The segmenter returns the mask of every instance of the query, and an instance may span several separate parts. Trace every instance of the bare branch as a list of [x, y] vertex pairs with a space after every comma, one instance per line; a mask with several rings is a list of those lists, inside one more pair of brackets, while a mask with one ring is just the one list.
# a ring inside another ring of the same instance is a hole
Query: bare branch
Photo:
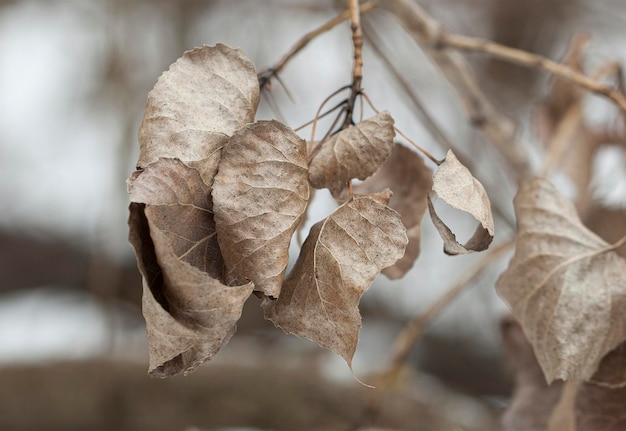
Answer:
[[526, 67], [541, 69], [582, 88], [607, 98], [613, 102], [626, 114], [626, 95], [618, 89], [605, 85], [565, 64], [553, 61], [542, 56], [487, 40], [454, 34], [444, 30], [442, 30], [436, 43], [437, 47], [445, 48], [449, 47], [461, 50], [487, 53], [501, 60]]
[[[351, 10], [347, 10], [316, 29], [306, 34], [291, 48], [289, 52], [284, 55], [276, 65], [259, 74], [259, 80], [261, 89], [265, 88], [269, 83], [272, 77], [274, 77], [282, 71], [289, 61], [303, 49], [307, 46], [309, 42], [347, 20], [351, 17]], [[373, 9], [375, 5], [374, 1], [371, 1], [360, 5], [360, 12], [366, 12]]]
[[441, 24], [429, 15], [416, 3], [410, 0], [378, 0], [378, 7], [391, 13], [401, 24], [411, 36], [438, 67], [458, 95], [469, 118], [473, 125], [481, 129], [486, 136], [505, 158], [517, 180], [530, 176], [532, 172], [530, 162], [524, 147], [516, 138], [516, 126], [510, 119], [502, 114], [489, 100], [479, 88], [465, 59], [457, 52], [439, 49], [435, 43], [440, 40], [443, 29]]

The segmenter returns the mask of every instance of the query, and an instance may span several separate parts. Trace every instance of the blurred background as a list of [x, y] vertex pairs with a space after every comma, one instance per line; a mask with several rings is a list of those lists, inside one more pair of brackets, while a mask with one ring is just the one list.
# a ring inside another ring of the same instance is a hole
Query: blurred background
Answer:
[[[220, 42], [243, 49], [261, 71], [274, 65], [300, 37], [335, 16], [344, 6], [339, 0], [1, 0], [0, 5], [0, 429], [181, 430], [204, 429], [345, 429], [362, 415], [369, 391], [356, 383], [342, 359], [309, 342], [285, 335], [263, 320], [256, 298], [249, 299], [237, 334], [215, 359], [190, 376], [158, 381], [147, 378], [147, 342], [140, 308], [141, 282], [127, 238], [127, 198], [125, 180], [133, 170], [138, 154], [137, 134], [148, 92], [163, 71], [189, 48]], [[508, 310], [495, 293], [494, 282], [511, 254], [498, 261], [435, 319], [412, 353], [402, 392], [386, 401], [382, 422], [395, 429], [492, 430], [511, 393], [511, 375], [502, 356], [499, 322]], [[626, 6], [622, 0], [438, 0], [419, 2], [453, 32], [487, 38], [557, 59], [563, 56], [571, 37], [580, 31], [592, 34], [585, 64], [589, 71], [612, 59], [624, 63], [626, 52], [623, 47]], [[511, 204], [516, 187], [482, 134], [471, 127], [452, 91], [423, 54], [389, 15], [374, 11], [363, 20], [446, 135], [472, 164], [471, 168], [498, 206], [496, 244], [511, 237], [515, 220]], [[424, 220], [421, 257], [404, 280], [378, 279], [362, 300], [364, 324], [354, 366], [355, 374], [365, 381], [388, 363], [392, 342], [407, 321], [434, 303], [479, 256], [445, 257], [440, 240], [429, 220]], [[294, 101], [276, 81], [270, 94], [264, 94], [257, 118], [277, 118], [294, 128], [312, 119], [323, 98], [351, 80], [352, 52], [349, 24], [343, 23], [317, 39], [289, 63], [281, 77]], [[540, 166], [543, 149], [532, 116], [550, 83], [547, 75], [477, 55], [469, 55], [477, 80], [497, 107], [515, 121], [534, 161]], [[406, 94], [365, 40], [364, 88], [378, 109], [388, 109], [401, 130], [440, 159], [446, 154], [422, 125]], [[594, 202], [611, 218], [593, 218], [598, 228], [625, 232], [626, 164], [623, 140], [594, 152], [592, 188]], [[606, 101], [588, 96], [585, 117], [592, 127], [606, 128], [615, 125], [616, 112]], [[325, 216], [335, 205], [325, 192], [318, 192], [312, 209], [311, 224]], [[442, 208], [463, 239], [475, 228], [472, 221]], [[556, 179], [564, 191], [572, 189], [566, 177]]]

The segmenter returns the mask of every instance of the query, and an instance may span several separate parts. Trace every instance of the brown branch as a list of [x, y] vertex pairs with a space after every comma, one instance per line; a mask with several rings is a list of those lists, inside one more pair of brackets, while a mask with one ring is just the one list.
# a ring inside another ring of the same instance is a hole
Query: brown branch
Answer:
[[364, 33], [368, 40], [368, 44], [382, 61], [386, 68], [393, 76], [402, 89], [403, 93], [409, 98], [415, 109], [418, 117], [421, 123], [434, 140], [444, 149], [452, 149], [455, 153], [460, 154], [459, 150], [446, 135], [425, 107], [419, 97], [405, 78], [399, 71], [390, 59], [382, 45], [380, 38], [374, 29], [364, 25]]
[[607, 98], [613, 102], [626, 114], [626, 95], [618, 89], [603, 84], [569, 66], [526, 51], [502, 45], [492, 41], [450, 33], [449, 31], [442, 30], [436, 42], [436, 46], [442, 48], [448, 47], [460, 50], [487, 53], [501, 60], [529, 68], [539, 68], [575, 85]]
[[516, 138], [516, 126], [511, 120], [500, 112], [489, 100], [480, 89], [471, 73], [468, 63], [458, 52], [439, 49], [435, 43], [440, 40], [443, 29], [441, 24], [429, 15], [417, 4], [411, 0], [378, 0], [377, 4], [379, 8], [392, 14], [429, 57], [438, 67], [451, 86], [456, 92], [472, 124], [483, 132], [488, 139], [504, 157], [516, 179], [520, 180], [531, 175], [532, 171], [529, 159], [524, 146]]
[[353, 64], [351, 92], [346, 105], [346, 114], [342, 128], [346, 128], [353, 124], [353, 117], [356, 100], [358, 96], [362, 93], [363, 63], [362, 53], [363, 47], [363, 36], [360, 18], [360, 9], [359, 0], [349, 0], [351, 29], [353, 45]]
[[[303, 49], [314, 39], [335, 27], [341, 23], [351, 18], [351, 10], [347, 10], [316, 29], [306, 34], [300, 39], [294, 45], [280, 60], [276, 65], [259, 74], [259, 81], [261, 89], [262, 90], [268, 85], [272, 77], [274, 77], [284, 69], [289, 61]], [[366, 12], [373, 9], [375, 5], [375, 1], [370, 1], [359, 6], [361, 12]]]

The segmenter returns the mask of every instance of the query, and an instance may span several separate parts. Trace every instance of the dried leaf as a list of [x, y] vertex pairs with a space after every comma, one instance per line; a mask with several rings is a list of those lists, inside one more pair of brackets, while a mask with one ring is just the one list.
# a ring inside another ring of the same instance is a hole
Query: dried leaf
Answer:
[[241, 50], [219, 44], [214, 47], [205, 46], [188, 51], [163, 73], [149, 94], [144, 116], [139, 131], [140, 153], [138, 167], [143, 168], [160, 158], [177, 158], [191, 165], [203, 161], [197, 165], [205, 182], [210, 185], [220, 157], [220, 151], [233, 133], [247, 123], [253, 122], [259, 99], [259, 86], [254, 66]]
[[557, 405], [561, 396], [563, 386], [562, 382], [546, 383], [543, 373], [537, 361], [531, 345], [525, 337], [521, 327], [513, 318], [507, 318], [501, 323], [502, 338], [505, 355], [513, 370], [515, 378], [514, 391], [510, 404], [502, 417], [502, 431], [545, 431], [554, 409]]
[[130, 230], [129, 239], [134, 248], [144, 285], [143, 312], [146, 322], [149, 341], [150, 361], [150, 375], [163, 377], [192, 371], [203, 362], [211, 358], [231, 337], [245, 301], [253, 290], [253, 284], [230, 287], [221, 283], [219, 279], [223, 269], [223, 263], [216, 240], [209, 189], [202, 180], [198, 171], [176, 160], [160, 159], [142, 171], [134, 174], [128, 182], [131, 201], [129, 224]]
[[611, 246], [582, 225], [571, 202], [566, 199], [545, 178], [536, 178], [523, 182], [515, 199], [515, 207], [518, 220], [518, 238], [515, 255], [497, 283], [498, 291], [512, 308], [513, 314], [521, 323], [548, 381], [559, 380], [586, 380], [592, 377], [601, 359], [610, 351], [626, 339], [626, 316], [623, 312], [626, 307], [626, 262], [611, 250]]
[[616, 388], [609, 388], [595, 385], [591, 383], [583, 383], [580, 388], [578, 397], [576, 403], [576, 414], [577, 418], [576, 431], [620, 431], [626, 429], [626, 387]]
[[395, 135], [394, 122], [390, 115], [387, 111], [382, 111], [373, 117], [341, 131], [323, 143], [318, 152], [314, 153], [309, 165], [309, 180], [312, 186], [319, 189], [328, 188], [335, 197], [339, 196], [345, 187], [347, 182], [355, 178], [363, 180], [374, 174], [380, 167], [389, 155], [393, 146], [393, 139]]
[[389, 157], [384, 163], [379, 171], [365, 182], [354, 187], [355, 193], [364, 194], [373, 193], [385, 188], [393, 190], [393, 195], [388, 205], [400, 214], [403, 223], [407, 230], [408, 242], [404, 256], [393, 265], [382, 270], [382, 273], [391, 279], [398, 279], [403, 277], [412, 267], [420, 252], [421, 225], [427, 206], [427, 197], [432, 187], [432, 172], [424, 163], [423, 159], [415, 152], [400, 144], [395, 144]]
[[395, 263], [403, 254], [408, 241], [399, 214], [386, 206], [391, 195], [389, 189], [378, 194], [365, 196], [356, 195], [337, 209], [327, 218], [313, 226], [301, 250], [300, 255], [293, 269], [285, 280], [279, 300], [264, 302], [265, 316], [285, 332], [316, 341], [319, 345], [341, 355], [350, 366], [356, 348], [361, 321], [358, 305], [361, 296], [381, 270]]
[[433, 190], [439, 198], [443, 199], [446, 203], [455, 208], [470, 214], [480, 223], [472, 237], [465, 245], [461, 245], [452, 231], [437, 215], [430, 197], [428, 197], [428, 205], [431, 218], [444, 243], [444, 253], [452, 255], [463, 254], [487, 249], [494, 237], [494, 223], [489, 199], [482, 184], [472, 176], [469, 170], [459, 162], [453, 152], [449, 150], [444, 161], [438, 168], [433, 177]]
[[215, 216], [218, 238], [227, 268], [225, 279], [228, 284], [240, 284], [253, 281], [256, 289], [268, 296], [278, 297], [289, 258], [289, 247], [292, 235], [299, 225], [304, 215], [309, 197], [306, 143], [289, 128], [276, 121], [260, 121], [237, 131], [224, 149], [219, 171], [215, 178], [212, 194], [215, 204]]

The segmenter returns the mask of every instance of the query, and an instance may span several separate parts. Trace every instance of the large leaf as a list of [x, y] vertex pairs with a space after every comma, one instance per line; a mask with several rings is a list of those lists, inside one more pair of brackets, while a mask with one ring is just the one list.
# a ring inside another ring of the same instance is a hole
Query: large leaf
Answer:
[[161, 377], [192, 371], [205, 360], [210, 359], [233, 334], [245, 301], [253, 290], [253, 283], [242, 286], [226, 286], [219, 280], [224, 268], [216, 238], [209, 189], [202, 180], [198, 171], [176, 160], [160, 159], [143, 170], [134, 174], [128, 182], [131, 201], [129, 224], [130, 230], [129, 239], [134, 248], [144, 285], [143, 312], [147, 325], [150, 356], [150, 374]]
[[278, 297], [289, 258], [289, 247], [292, 235], [300, 223], [307, 207], [309, 195], [306, 143], [287, 127], [276, 121], [261, 121], [245, 127], [234, 134], [224, 150], [218, 173], [215, 178], [212, 194], [215, 204], [215, 218], [219, 244], [225, 261], [227, 270], [225, 279], [228, 284], [240, 284], [253, 281], [256, 289], [268, 296]]
[[337, 209], [327, 218], [313, 226], [301, 250], [298, 260], [284, 283], [280, 297], [275, 301], [266, 301], [264, 305], [266, 317], [286, 332], [314, 340], [321, 346], [341, 355], [350, 366], [356, 348], [361, 322], [358, 305], [362, 295], [382, 269], [395, 263], [403, 254], [408, 241], [399, 214], [386, 206], [392, 193], [387, 190], [376, 195], [355, 196]]
[[535, 178], [522, 183], [515, 199], [515, 208], [518, 220], [518, 240], [515, 254], [507, 269], [500, 277], [497, 283], [498, 290], [511, 307], [514, 315], [521, 323], [548, 381], [559, 380], [586, 380], [592, 377], [603, 357], [626, 339], [626, 262], [611, 250], [611, 246], [582, 225], [571, 202], [564, 198], [545, 178]]
[[446, 224], [438, 217], [429, 196], [428, 201], [429, 211], [433, 222], [444, 242], [444, 250], [446, 254], [454, 255], [486, 250], [494, 238], [494, 223], [489, 199], [484, 188], [480, 182], [472, 176], [471, 172], [459, 162], [453, 152], [449, 150], [444, 161], [438, 168], [433, 177], [433, 190], [437, 196], [453, 207], [468, 213], [477, 220], [479, 224], [474, 234], [466, 244], [462, 245], [456, 240], [456, 236]]
[[247, 123], [253, 122], [259, 99], [259, 86], [254, 66], [241, 50], [219, 44], [214, 47], [206, 46], [188, 51], [164, 72], [148, 95], [148, 99], [143, 119], [139, 131], [140, 153], [138, 167], [143, 168], [160, 158], [178, 158], [191, 165], [200, 160], [209, 160], [209, 163], [200, 163], [198, 167], [205, 182], [210, 185], [220, 156], [220, 151], [233, 133]]
[[373, 117], [341, 131], [323, 143], [318, 152], [314, 153], [309, 166], [309, 181], [314, 188], [328, 188], [335, 197], [339, 196], [344, 189], [347, 182], [355, 178], [363, 180], [372, 175], [378, 170], [390, 153], [393, 146], [393, 139], [395, 135], [394, 122], [390, 115], [387, 111], [383, 111]]
[[407, 230], [408, 242], [404, 256], [393, 265], [382, 270], [382, 273], [392, 279], [400, 279], [410, 270], [420, 253], [421, 225], [427, 206], [427, 197], [432, 187], [432, 172], [424, 163], [423, 159], [416, 153], [403, 145], [395, 144], [389, 157], [378, 172], [363, 183], [355, 186], [354, 191], [360, 194], [373, 193], [389, 187], [394, 193], [389, 203], [390, 208], [396, 210], [401, 216], [402, 221]]

